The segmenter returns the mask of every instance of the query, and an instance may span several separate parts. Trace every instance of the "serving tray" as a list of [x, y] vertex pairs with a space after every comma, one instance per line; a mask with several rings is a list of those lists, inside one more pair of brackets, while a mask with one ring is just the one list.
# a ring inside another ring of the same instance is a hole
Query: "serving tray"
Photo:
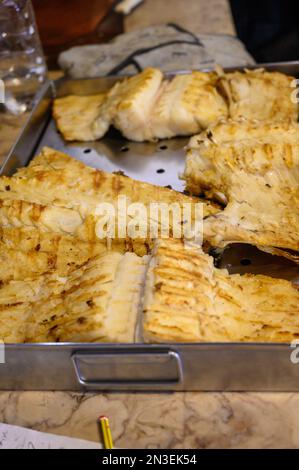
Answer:
[[[40, 344], [5, 344], [5, 363], [0, 365], [0, 390], [7, 390], [165, 390], [185, 391], [190, 390], [221, 391], [299, 391], [299, 366], [291, 357], [296, 358], [296, 350], [288, 344], [258, 343], [186, 343], [156, 344], [52, 343]], [[120, 77], [111, 77], [82, 80], [60, 80], [46, 83], [37, 95], [31, 115], [17, 142], [1, 168], [1, 174], [11, 175], [19, 166], [24, 166], [46, 145], [67, 153], [88, 165], [111, 172], [121, 170], [132, 178], [163, 186], [169, 186], [179, 191], [183, 191], [183, 183], [178, 177], [184, 171], [185, 158], [184, 147], [189, 138], [176, 138], [155, 143], [138, 143], [126, 141], [117, 131], [111, 130], [101, 141], [85, 143], [66, 143], [57, 131], [51, 116], [52, 97], [71, 94], [86, 95], [109, 89]], [[297, 281], [299, 277], [298, 267], [289, 261], [259, 252], [256, 248], [238, 244], [227, 249], [219, 262], [219, 267], [227, 267], [230, 272], [245, 272], [262, 273]], [[264, 64], [249, 68], [263, 67], [299, 76], [299, 62]]]

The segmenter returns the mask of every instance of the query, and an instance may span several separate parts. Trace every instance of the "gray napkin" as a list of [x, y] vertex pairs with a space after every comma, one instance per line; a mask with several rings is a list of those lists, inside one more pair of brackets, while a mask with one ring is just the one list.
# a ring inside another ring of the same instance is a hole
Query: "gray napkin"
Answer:
[[217, 64], [226, 67], [253, 65], [255, 63], [241, 41], [234, 37], [226, 35], [210, 35], [194, 34], [174, 24], [148, 27], [144, 29], [123, 34], [118, 36], [112, 41], [106, 44], [99, 44], [74, 47], [61, 53], [59, 57], [59, 65], [71, 78], [89, 78], [110, 75], [125, 75], [138, 72], [148, 66], [157, 67], [166, 72], [170, 71], [208, 68], [212, 68]]

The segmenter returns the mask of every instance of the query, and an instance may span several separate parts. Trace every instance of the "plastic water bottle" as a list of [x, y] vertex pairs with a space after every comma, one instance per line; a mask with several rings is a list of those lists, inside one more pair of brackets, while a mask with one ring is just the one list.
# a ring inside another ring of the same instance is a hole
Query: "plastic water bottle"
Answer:
[[[17, 114], [28, 109], [30, 101], [46, 77], [46, 67], [43, 53], [36, 25], [33, 8], [30, 0], [0, 0], [0, 79], [4, 82], [5, 90], [5, 105], [7, 109]], [[20, 107], [17, 109], [18, 103]]]

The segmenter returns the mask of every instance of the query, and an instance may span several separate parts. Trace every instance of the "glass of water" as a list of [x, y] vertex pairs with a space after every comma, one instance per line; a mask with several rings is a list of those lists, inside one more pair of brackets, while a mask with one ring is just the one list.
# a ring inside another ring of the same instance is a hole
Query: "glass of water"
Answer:
[[32, 98], [46, 77], [46, 67], [42, 49], [36, 25], [33, 8], [30, 0], [0, 0], [0, 79], [4, 82], [5, 92], [5, 106], [7, 110], [15, 114], [19, 114], [29, 109]]

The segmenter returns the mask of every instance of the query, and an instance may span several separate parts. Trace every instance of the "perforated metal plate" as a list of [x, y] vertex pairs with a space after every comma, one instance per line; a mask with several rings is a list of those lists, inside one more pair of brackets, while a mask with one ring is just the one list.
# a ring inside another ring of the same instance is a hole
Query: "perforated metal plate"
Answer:
[[54, 122], [51, 120], [43, 136], [37, 149], [37, 153], [46, 145], [66, 153], [88, 165], [109, 172], [122, 171], [128, 176], [132, 178], [161, 186], [171, 186], [174, 190], [183, 191], [184, 187], [184, 183], [178, 176], [184, 172], [185, 156], [184, 147], [188, 141], [188, 138], [179, 138], [159, 141], [156, 143], [142, 143], [130, 142], [125, 139], [116, 131], [112, 130], [102, 139], [96, 142], [82, 143], [66, 143], [56, 129]]

